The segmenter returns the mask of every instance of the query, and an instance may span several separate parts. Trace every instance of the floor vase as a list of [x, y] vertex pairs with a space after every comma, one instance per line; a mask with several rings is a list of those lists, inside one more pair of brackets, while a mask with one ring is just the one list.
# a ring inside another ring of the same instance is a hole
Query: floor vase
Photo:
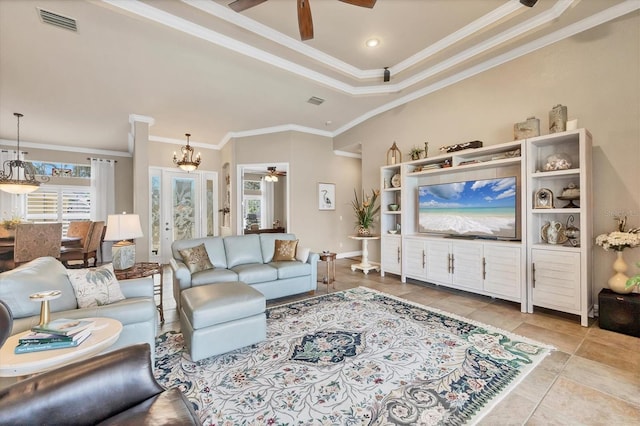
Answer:
[[616, 273], [608, 280], [608, 284], [610, 289], [615, 292], [621, 294], [626, 294], [630, 293], [633, 289], [633, 287], [626, 288], [626, 283], [629, 277], [624, 273], [628, 270], [627, 264], [624, 259], [622, 251], [616, 251], [617, 257], [613, 264], [613, 268]]

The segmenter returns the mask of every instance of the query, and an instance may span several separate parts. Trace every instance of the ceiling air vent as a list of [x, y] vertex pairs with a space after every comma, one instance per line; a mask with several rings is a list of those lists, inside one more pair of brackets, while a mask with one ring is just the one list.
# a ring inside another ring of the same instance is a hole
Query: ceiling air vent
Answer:
[[41, 18], [43, 22], [49, 24], [72, 31], [77, 32], [77, 23], [75, 19], [64, 16], [42, 9], [38, 9]]
[[325, 100], [321, 98], [314, 96], [310, 97], [307, 102], [314, 105], [318, 105], [322, 104]]

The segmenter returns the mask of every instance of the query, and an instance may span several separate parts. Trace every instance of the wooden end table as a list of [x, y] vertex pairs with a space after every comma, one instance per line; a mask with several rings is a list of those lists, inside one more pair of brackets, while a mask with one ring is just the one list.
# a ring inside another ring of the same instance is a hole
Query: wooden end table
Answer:
[[19, 339], [30, 332], [29, 330], [10, 336], [0, 350], [0, 377], [14, 377], [27, 376], [39, 373], [81, 360], [96, 355], [116, 342], [119, 337], [123, 327], [121, 323], [114, 319], [103, 317], [97, 318], [81, 318], [95, 321], [91, 334], [87, 339], [76, 347], [18, 354], [13, 353], [18, 343]]
[[153, 277], [157, 274], [160, 276], [159, 285], [156, 285], [154, 278], [154, 296], [159, 294], [159, 303], [157, 307], [160, 317], [161, 323], [164, 324], [163, 301], [163, 268], [160, 263], [152, 262], [137, 262], [133, 267], [122, 270], [114, 270], [117, 280], [141, 278], [150, 276]]
[[327, 285], [327, 294], [329, 291], [329, 285], [335, 281], [335, 262], [337, 254], [332, 252], [326, 253], [319, 253], [319, 260], [326, 262], [327, 269], [326, 270], [326, 279], [318, 280]]

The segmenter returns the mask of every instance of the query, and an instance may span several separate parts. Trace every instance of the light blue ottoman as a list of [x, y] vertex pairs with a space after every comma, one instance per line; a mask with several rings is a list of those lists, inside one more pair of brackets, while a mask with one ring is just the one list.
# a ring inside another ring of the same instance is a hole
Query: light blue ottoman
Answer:
[[238, 281], [204, 285], [190, 288], [181, 292], [180, 324], [186, 345], [192, 360], [196, 361], [257, 343], [266, 339], [266, 304], [264, 295], [243, 282]]

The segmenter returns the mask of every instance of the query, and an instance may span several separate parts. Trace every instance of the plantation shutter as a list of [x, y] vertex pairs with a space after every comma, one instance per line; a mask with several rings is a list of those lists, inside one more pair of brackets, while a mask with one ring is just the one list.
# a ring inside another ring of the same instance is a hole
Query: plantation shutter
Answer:
[[26, 194], [26, 219], [32, 222], [63, 222], [63, 235], [65, 235], [70, 221], [85, 220], [90, 220], [91, 200], [91, 192], [90, 188], [82, 187], [66, 187], [60, 186], [48, 185], [45, 187], [41, 187], [36, 191], [32, 193]]

